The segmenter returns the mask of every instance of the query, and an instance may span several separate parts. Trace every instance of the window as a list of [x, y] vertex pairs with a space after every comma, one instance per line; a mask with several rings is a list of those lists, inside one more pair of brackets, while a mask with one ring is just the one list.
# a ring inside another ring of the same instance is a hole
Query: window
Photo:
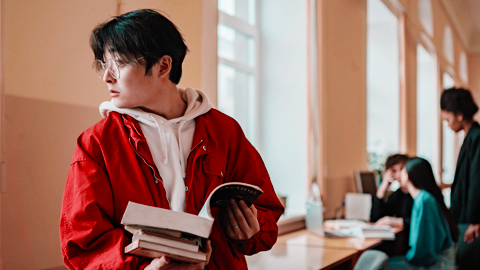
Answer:
[[277, 194], [287, 197], [287, 205], [284, 217], [292, 217], [305, 214], [305, 207], [307, 188], [308, 150], [308, 102], [307, 98], [308, 88], [308, 6], [307, 1], [286, 1], [279, 5], [277, 0], [219, 0], [218, 51], [218, 108], [223, 112], [233, 117], [240, 123], [248, 138], [260, 153], [264, 161]]
[[261, 153], [269, 172], [276, 191], [282, 195], [287, 196], [287, 204], [285, 216], [290, 217], [305, 214], [305, 206], [307, 190], [307, 183], [308, 153], [307, 149], [308, 127], [308, 102], [307, 98], [308, 88], [308, 19], [308, 10], [307, 1], [285, 1], [279, 4], [278, 0], [261, 0], [260, 5], [261, 46], [260, 57], [262, 65], [261, 71], [262, 107], [261, 142]]
[[417, 120], [417, 155], [426, 159], [430, 162], [436, 175], [436, 179], [440, 180], [438, 173], [438, 137], [437, 123], [439, 115], [438, 108], [438, 97], [435, 85], [435, 59], [420, 43], [417, 47]]
[[257, 49], [258, 45], [258, 27], [256, 21], [256, 5], [255, 0], [218, 0], [219, 18], [219, 22], [217, 31], [218, 37], [218, 109], [237, 120], [252, 144], [258, 147], [257, 111], [258, 101], [257, 85], [258, 79]]
[[367, 33], [367, 150], [369, 154], [369, 159], [370, 169], [380, 169], [387, 156], [399, 152], [400, 130], [400, 106], [399, 102], [400, 92], [399, 63], [399, 49], [398, 18], [385, 6], [381, 0], [367, 0], [367, 20], [368, 24]]
[[[442, 184], [452, 184], [453, 182], [455, 170], [455, 136], [454, 132], [450, 129], [446, 120], [443, 120], [442, 124], [443, 134], [443, 142], [442, 167]], [[443, 73], [443, 89], [454, 87], [454, 82], [452, 78], [448, 73]], [[449, 208], [450, 204], [450, 196], [451, 188], [446, 188], [442, 190], [444, 197], [445, 203]]]
[[[450, 64], [453, 64], [454, 62], [454, 46], [451, 28], [447, 25], [444, 30], [444, 31], [443, 52], [446, 59]], [[444, 81], [444, 85], [445, 87], [445, 83]], [[452, 86], [453, 88], [453, 83]]]
[[465, 52], [461, 52], [460, 54], [459, 61], [459, 74], [462, 81], [464, 85], [468, 84], [468, 75], [467, 60]]
[[[445, 120], [443, 120], [443, 154], [442, 161], [443, 167], [442, 178], [442, 182], [446, 184], [451, 184], [453, 181], [455, 168], [454, 153], [454, 139], [455, 135], [453, 131], [448, 127], [448, 122]], [[454, 82], [452, 78], [448, 73], [443, 73], [443, 89], [447, 89], [453, 87], [454, 87]]]
[[432, 5], [430, 0], [419, 0], [418, 3], [418, 14], [419, 20], [421, 24], [426, 32], [431, 37], [433, 37], [434, 30], [433, 29], [433, 18]]

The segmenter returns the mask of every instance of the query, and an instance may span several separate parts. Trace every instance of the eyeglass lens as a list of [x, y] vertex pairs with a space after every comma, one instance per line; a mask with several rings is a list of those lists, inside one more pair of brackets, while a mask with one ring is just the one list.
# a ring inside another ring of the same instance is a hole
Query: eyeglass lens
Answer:
[[114, 60], [110, 59], [106, 60], [105, 64], [100, 60], [96, 59], [94, 63], [94, 67], [95, 71], [99, 78], [103, 79], [105, 73], [105, 69], [109, 69], [108, 70], [110, 74], [113, 78], [118, 79], [120, 75], [118, 68]]

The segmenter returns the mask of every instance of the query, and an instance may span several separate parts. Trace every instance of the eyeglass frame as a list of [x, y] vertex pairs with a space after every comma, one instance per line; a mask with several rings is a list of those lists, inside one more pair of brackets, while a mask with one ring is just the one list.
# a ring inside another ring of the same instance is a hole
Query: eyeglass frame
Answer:
[[[116, 80], [120, 79], [121, 75], [120, 69], [119, 68], [130, 63], [134, 61], [137, 61], [141, 59], [144, 59], [144, 57], [140, 57], [132, 60], [128, 62], [126, 62], [122, 64], [118, 64], [118, 60], [111, 59], [107, 59], [107, 61], [111, 60], [114, 61], [115, 64], [117, 68], [119, 74], [117, 79], [113, 73], [113, 71], [108, 68], [107, 63], [103, 62], [102, 60], [98, 59], [95, 60], [93, 66], [95, 73], [100, 79], [104, 79], [103, 78], [105, 74], [105, 71], [109, 70], [108, 71], [112, 77]], [[103, 76], [101, 76], [97, 73], [95, 63], [99, 61], [104, 71], [103, 74]]]

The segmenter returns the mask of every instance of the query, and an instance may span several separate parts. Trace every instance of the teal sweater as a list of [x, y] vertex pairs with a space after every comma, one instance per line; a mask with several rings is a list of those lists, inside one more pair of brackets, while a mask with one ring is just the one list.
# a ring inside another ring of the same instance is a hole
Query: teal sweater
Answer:
[[425, 190], [421, 190], [420, 192], [414, 200], [411, 219], [410, 227], [409, 244], [410, 248], [405, 257], [409, 263], [417, 265], [429, 265], [435, 262], [440, 256], [441, 252], [453, 246], [453, 243], [448, 224], [442, 213], [442, 212], [434, 197]]

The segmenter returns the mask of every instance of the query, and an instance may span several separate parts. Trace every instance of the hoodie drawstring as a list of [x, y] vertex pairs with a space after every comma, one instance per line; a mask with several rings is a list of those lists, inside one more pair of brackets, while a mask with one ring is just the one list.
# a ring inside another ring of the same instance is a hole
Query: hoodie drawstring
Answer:
[[150, 116], [156, 124], [157, 125], [160, 141], [162, 154], [161, 161], [163, 164], [167, 164], [168, 162], [168, 155], [167, 146], [166, 133], [165, 128], [160, 119], [160, 125], [158, 122], [155, 118], [157, 118], [155, 116], [151, 114]]

